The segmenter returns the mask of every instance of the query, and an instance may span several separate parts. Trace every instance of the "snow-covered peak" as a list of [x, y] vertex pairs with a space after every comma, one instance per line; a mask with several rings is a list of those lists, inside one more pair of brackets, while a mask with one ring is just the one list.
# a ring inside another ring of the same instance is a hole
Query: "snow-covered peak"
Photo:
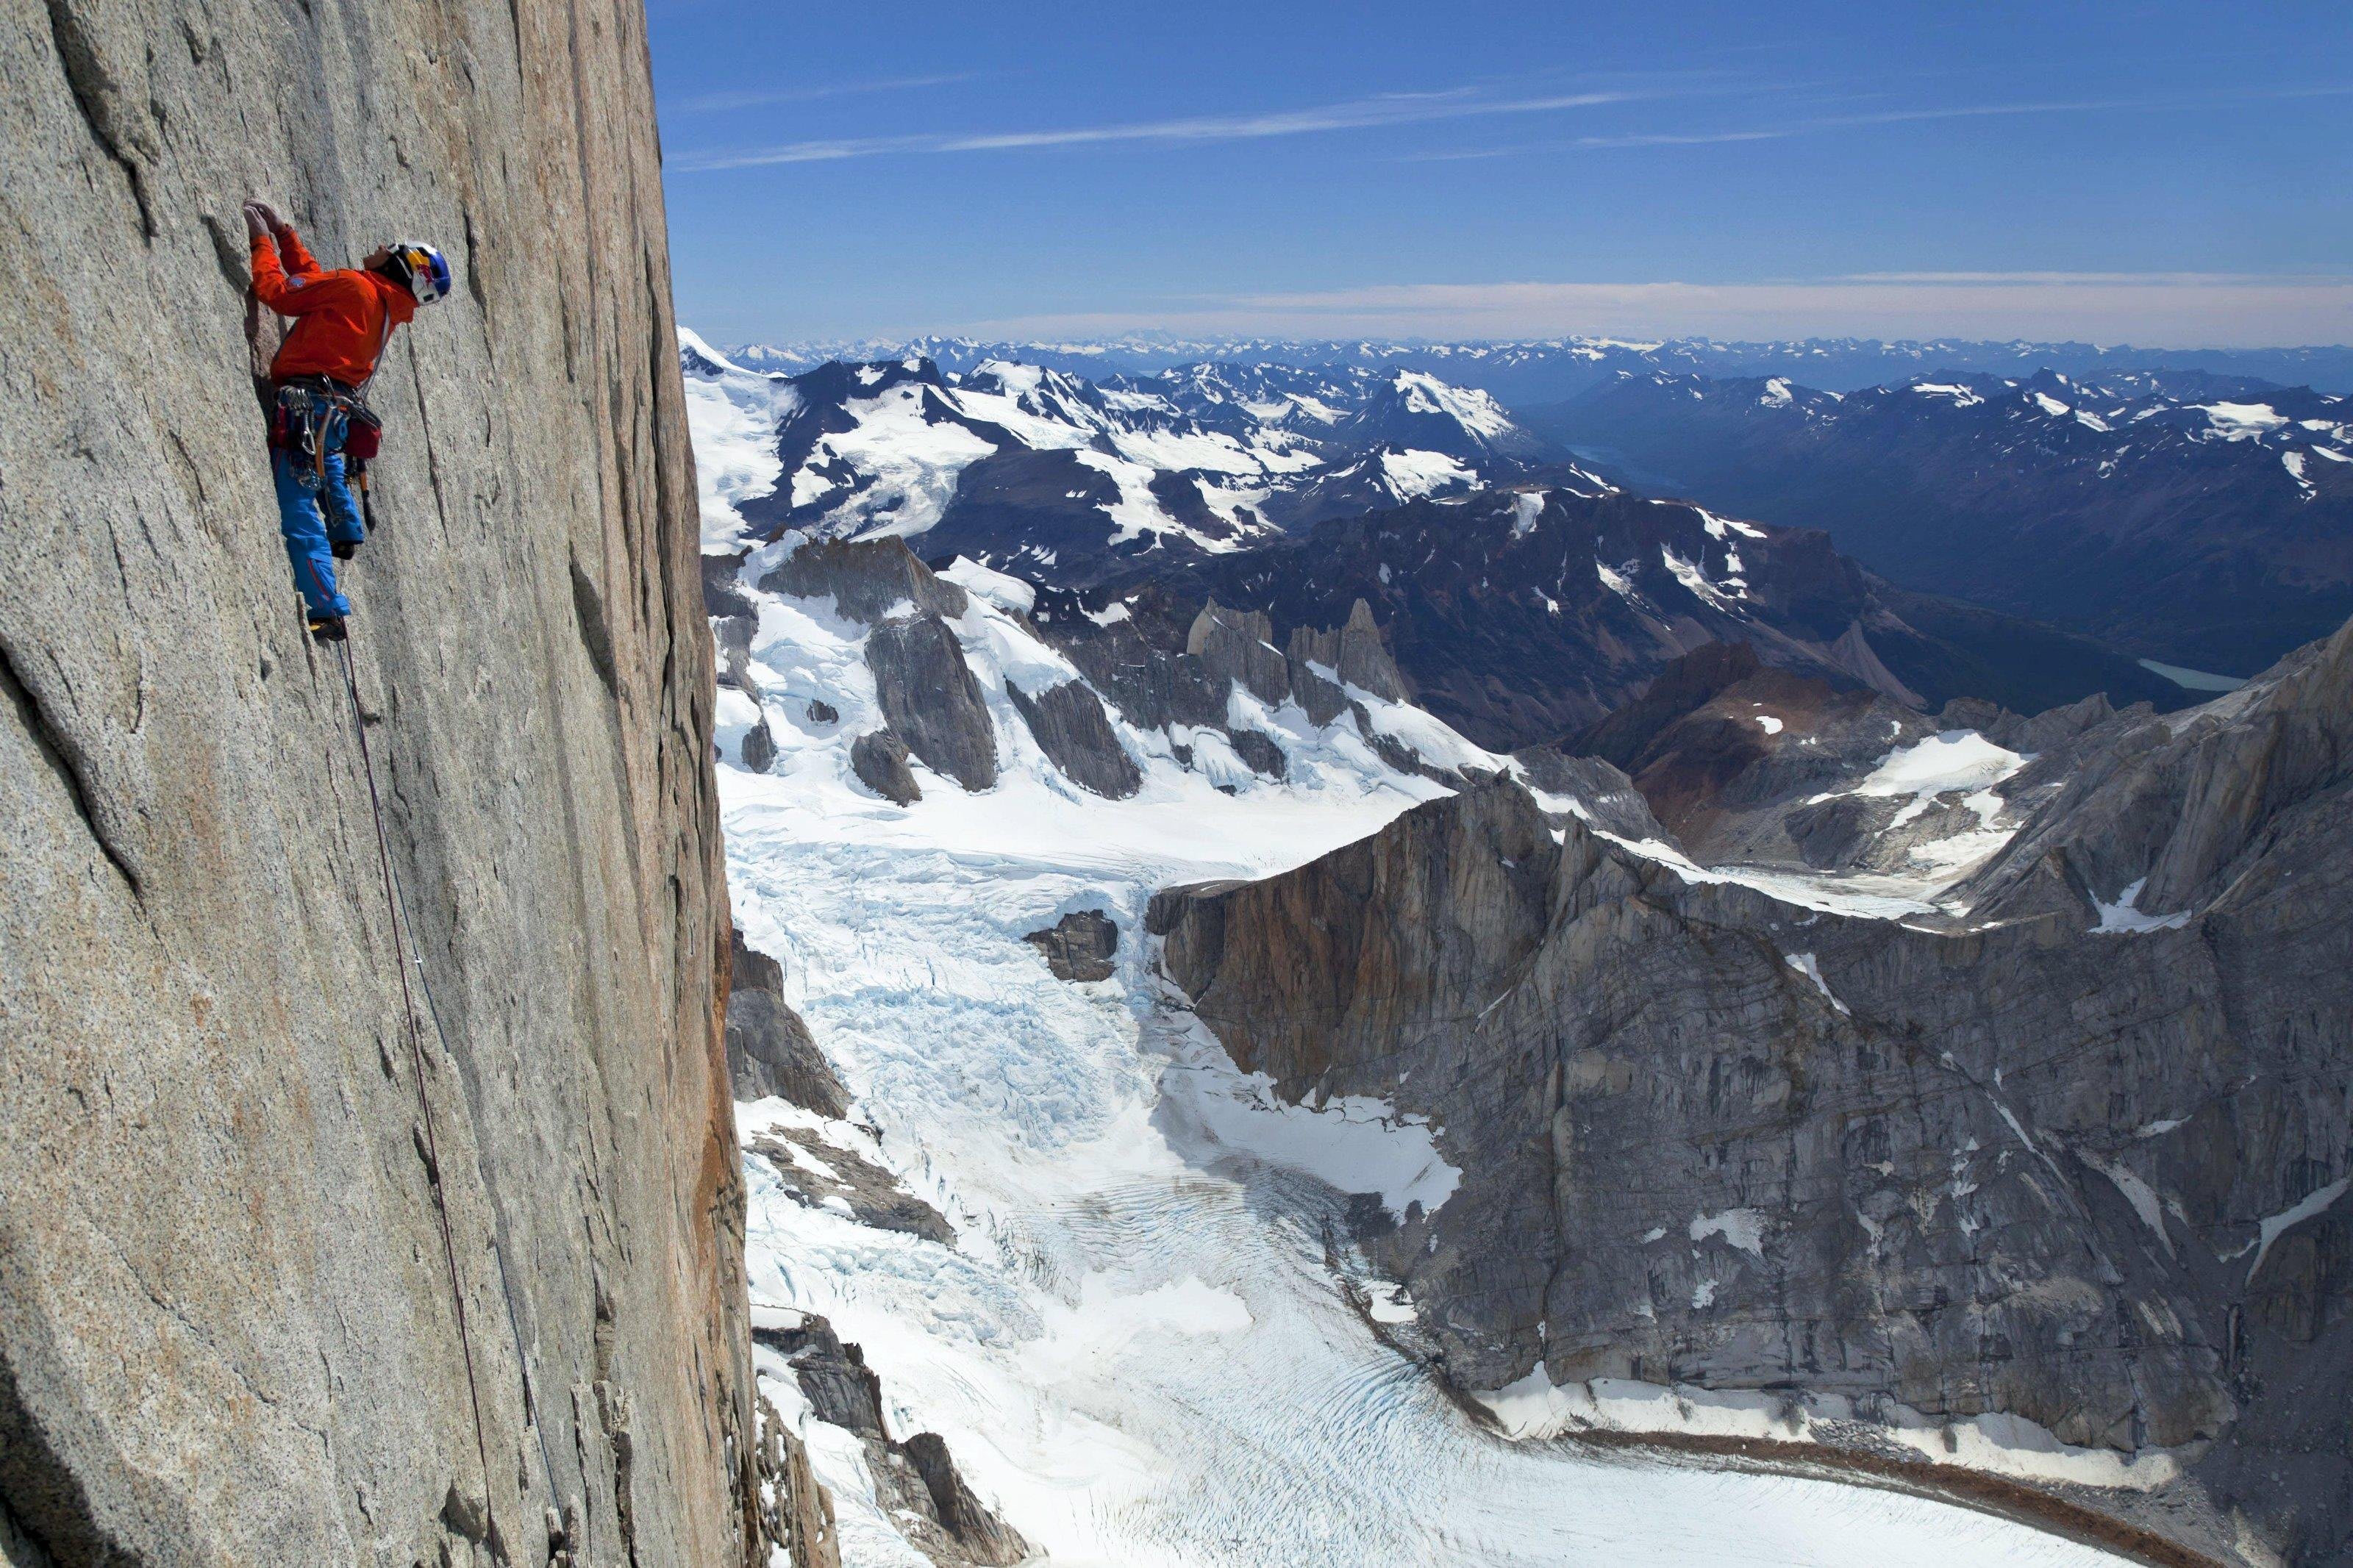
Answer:
[[1451, 385], [1428, 374], [1400, 368], [1390, 372], [1342, 427], [1342, 435], [1367, 445], [1440, 452], [1460, 459], [1520, 459], [1535, 456], [1542, 444], [1514, 422], [1499, 403], [1483, 392]]
[[683, 363], [690, 373], [723, 374], [749, 376], [758, 374], [734, 362], [694, 331], [681, 325], [676, 329]]
[[732, 549], [745, 530], [739, 503], [774, 493], [782, 474], [782, 462], [775, 448], [775, 431], [801, 404], [788, 379], [746, 369], [716, 352], [698, 335], [681, 326], [679, 332], [689, 426], [697, 452], [696, 470], [703, 549]]
[[1451, 419], [1474, 435], [1492, 442], [1516, 435], [1517, 428], [1499, 402], [1482, 391], [1451, 386], [1432, 375], [1408, 370], [1396, 371], [1392, 384], [1409, 412], [1437, 414]]

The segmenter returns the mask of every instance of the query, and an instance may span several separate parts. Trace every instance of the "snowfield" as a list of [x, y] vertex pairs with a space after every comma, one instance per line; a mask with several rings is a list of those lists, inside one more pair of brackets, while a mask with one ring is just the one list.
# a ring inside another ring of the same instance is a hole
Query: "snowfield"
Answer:
[[736, 503], [772, 494], [782, 476], [782, 461], [775, 447], [776, 425], [798, 405], [797, 394], [787, 384], [735, 365], [690, 330], [680, 328], [681, 348], [720, 367], [721, 376], [708, 379], [692, 375], [683, 377], [689, 423], [695, 449], [703, 551], [719, 552], [733, 548], [744, 524]]
[[[778, 747], [769, 773], [720, 767], [731, 892], [747, 942], [783, 962], [786, 991], [856, 1101], [838, 1124], [773, 1099], [737, 1108], [744, 1132], [792, 1124], [889, 1169], [955, 1226], [953, 1247], [862, 1225], [837, 1208], [804, 1206], [759, 1157], [747, 1157], [749, 1282], [757, 1317], [822, 1312], [879, 1373], [892, 1434], [941, 1433], [973, 1489], [1062, 1568], [1362, 1568], [1367, 1564], [1525, 1565], [2075, 1565], [2113, 1559], [1982, 1514], [1879, 1490], [1575, 1448], [1543, 1438], [1565, 1410], [1550, 1390], [1507, 1389], [1494, 1398], [1517, 1442], [1475, 1422], [1373, 1331], [1414, 1311], [1391, 1285], [1359, 1279], [1340, 1221], [1345, 1192], [1443, 1213], [1458, 1177], [1436, 1129], [1370, 1098], [1291, 1108], [1237, 1068], [1154, 976], [1141, 921], [1153, 891], [1175, 882], [1270, 875], [1371, 832], [1440, 786], [1384, 765], [1347, 718], [1317, 730], [1293, 706], [1255, 716], [1293, 754], [1285, 783], [1219, 768], [1205, 742], [1181, 768], [1166, 737], [1113, 724], [1145, 774], [1138, 795], [1113, 803], [1076, 789], [1046, 762], [1002, 691], [1068, 679], [1069, 667], [1008, 613], [1020, 584], [967, 571], [974, 605], [954, 626], [997, 721], [1001, 782], [976, 795], [916, 765], [924, 798], [903, 810], [869, 794], [847, 770], [849, 740], [878, 721], [860, 626], [818, 602], [763, 596], [751, 655], [761, 702], [742, 696], [726, 757], [764, 712]], [[856, 1440], [814, 1418], [782, 1362], [761, 1351], [762, 1386], [804, 1436], [839, 1511], [845, 1564], [925, 1566], [875, 1497]], [[1088, 985], [1058, 981], [1023, 935], [1082, 909], [1107, 911], [1121, 931], [1114, 978]], [[1392, 704], [1375, 721], [1436, 753], [1443, 725]], [[1746, 1236], [1746, 1215], [1694, 1220]], [[839, 720], [809, 720], [810, 699], [831, 704]]]

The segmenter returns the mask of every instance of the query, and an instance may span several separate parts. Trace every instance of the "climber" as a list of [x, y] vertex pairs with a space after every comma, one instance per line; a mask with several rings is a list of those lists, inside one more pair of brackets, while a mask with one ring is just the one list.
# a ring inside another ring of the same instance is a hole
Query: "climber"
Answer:
[[365, 523], [349, 486], [375, 451], [379, 422], [364, 397], [392, 329], [412, 319], [418, 305], [440, 300], [451, 288], [451, 272], [442, 254], [427, 244], [397, 240], [367, 255], [359, 269], [324, 270], [273, 207], [257, 200], [243, 208], [250, 239], [253, 289], [260, 301], [294, 322], [269, 368], [276, 397], [269, 440], [281, 531], [311, 633], [320, 642], [343, 639], [350, 602], [337, 588], [333, 562], [352, 559], [365, 536]]

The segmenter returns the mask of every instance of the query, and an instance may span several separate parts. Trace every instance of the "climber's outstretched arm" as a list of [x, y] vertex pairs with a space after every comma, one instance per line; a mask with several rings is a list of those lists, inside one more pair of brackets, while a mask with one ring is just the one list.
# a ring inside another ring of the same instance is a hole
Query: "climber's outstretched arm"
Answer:
[[250, 245], [253, 288], [259, 300], [281, 315], [302, 315], [329, 304], [332, 290], [314, 283], [322, 271], [290, 226], [273, 222], [276, 213], [262, 204], [251, 203], [245, 209]]
[[275, 226], [275, 236], [280, 258], [290, 279], [306, 280], [326, 271], [308, 250], [291, 225], [280, 222]]

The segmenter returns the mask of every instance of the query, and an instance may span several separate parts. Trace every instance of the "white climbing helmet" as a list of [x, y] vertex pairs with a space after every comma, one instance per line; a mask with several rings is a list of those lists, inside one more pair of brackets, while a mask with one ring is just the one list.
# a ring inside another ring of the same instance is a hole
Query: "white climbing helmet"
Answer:
[[390, 254], [386, 266], [398, 280], [406, 281], [418, 303], [431, 303], [444, 297], [452, 286], [452, 273], [446, 259], [437, 247], [421, 242], [395, 240], [385, 247]]

